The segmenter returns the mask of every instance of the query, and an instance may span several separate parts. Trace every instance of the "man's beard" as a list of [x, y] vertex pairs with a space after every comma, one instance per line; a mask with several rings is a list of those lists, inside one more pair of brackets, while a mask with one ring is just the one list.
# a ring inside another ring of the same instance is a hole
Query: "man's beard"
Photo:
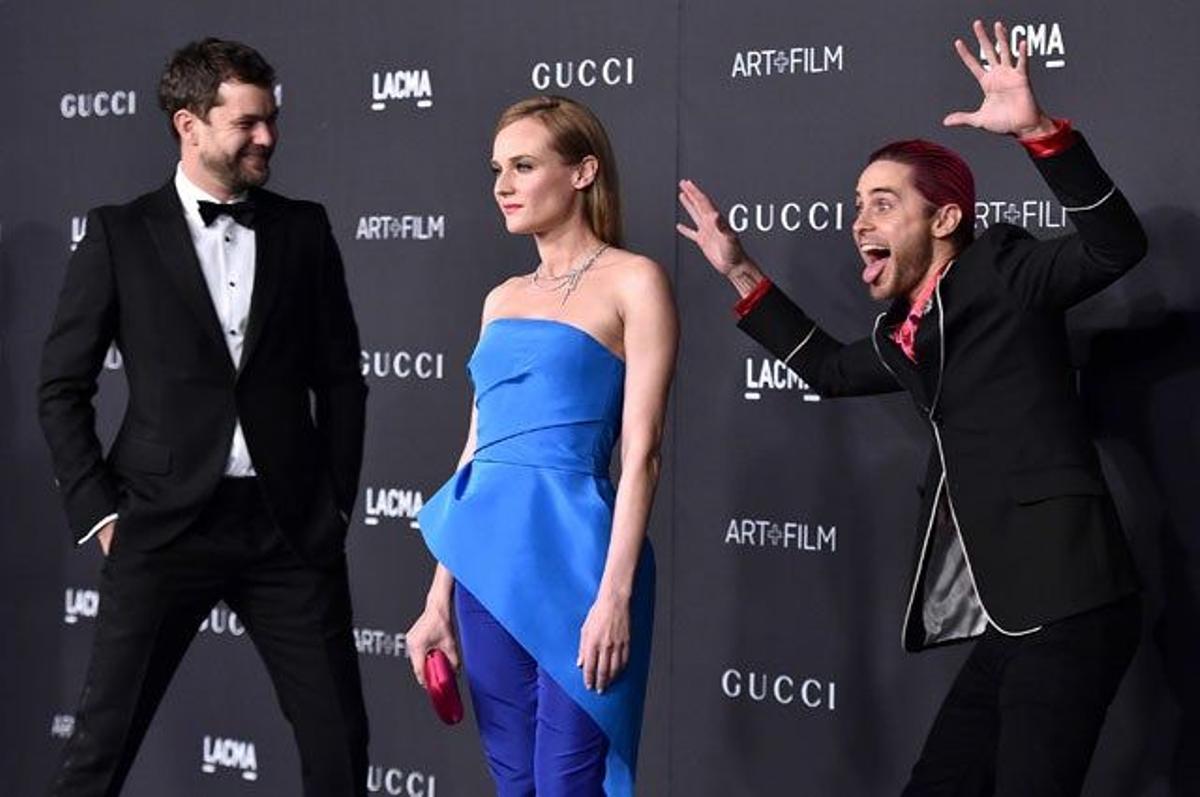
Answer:
[[[206, 170], [216, 178], [233, 193], [241, 193], [250, 188], [260, 187], [266, 183], [270, 175], [269, 161], [272, 151], [259, 147], [243, 149], [229, 157], [215, 158], [202, 154], [200, 159]], [[264, 164], [261, 172], [248, 169], [243, 165], [243, 159], [250, 155], [261, 155]]]
[[932, 261], [933, 253], [932, 243], [926, 239], [907, 246], [903, 246], [893, 251], [894, 265], [894, 278], [886, 296], [881, 298], [889, 300], [908, 296], [923, 281]]

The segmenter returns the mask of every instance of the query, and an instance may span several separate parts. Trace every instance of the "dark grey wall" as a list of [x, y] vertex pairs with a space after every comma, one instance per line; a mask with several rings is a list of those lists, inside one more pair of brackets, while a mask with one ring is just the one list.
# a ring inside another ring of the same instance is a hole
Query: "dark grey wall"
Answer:
[[[836, 335], [865, 335], [873, 316], [849, 241], [853, 185], [866, 153], [892, 137], [931, 136], [960, 150], [973, 165], [988, 218], [1015, 220], [1046, 236], [1064, 233], [1062, 212], [1014, 142], [972, 131], [941, 129], [944, 113], [977, 103], [977, 89], [950, 47], [979, 10], [958, 4], [809, 2], [501, 3], [9, 3], [0, 2], [0, 374], [3, 672], [2, 793], [38, 794], [50, 777], [80, 688], [92, 630], [99, 550], [70, 550], [33, 404], [37, 360], [76, 228], [91, 205], [125, 201], [168, 180], [176, 158], [154, 95], [159, 70], [175, 46], [212, 33], [258, 46], [280, 71], [282, 111], [273, 189], [326, 203], [346, 261], [371, 391], [363, 486], [348, 546], [372, 733], [370, 789], [410, 797], [486, 794], [488, 781], [472, 729], [441, 727], [408, 674], [401, 634], [419, 609], [432, 565], [410, 516], [449, 474], [463, 440], [470, 396], [464, 369], [487, 288], [535, 262], [530, 241], [506, 236], [490, 195], [489, 142], [495, 116], [507, 103], [545, 88], [586, 101], [606, 122], [618, 154], [630, 246], [660, 261], [675, 279], [684, 332], [663, 480], [651, 529], [660, 562], [657, 638], [642, 754], [643, 795], [871, 795], [897, 793], [964, 650], [905, 655], [898, 644], [926, 439], [905, 398], [817, 402], [732, 327], [731, 292], [674, 234], [676, 179], [692, 176], [717, 197], [770, 273]], [[1200, 283], [1193, 275], [1200, 179], [1192, 145], [1200, 120], [1186, 77], [1196, 73], [1197, 6], [1165, 0], [1111, 7], [1075, 0], [1052, 5], [1012, 2], [1004, 12], [1035, 41], [1034, 82], [1048, 111], [1073, 118], [1144, 217], [1153, 245], [1146, 265], [1075, 313], [1082, 388], [1147, 586], [1147, 636], [1100, 743], [1088, 795], [1165, 795], [1174, 768], [1178, 794], [1195, 793], [1197, 626], [1196, 472]], [[196, 640], [153, 726], [126, 789], [129, 795], [297, 794], [297, 756], [263, 670], [237, 621], [221, 607]], [[98, 403], [106, 439], [122, 412], [124, 381], [117, 367], [104, 373]], [[374, 97], [399, 69], [428, 80], [429, 96]], [[233, 740], [245, 756], [204, 769], [217, 739]], [[120, 98], [101, 116], [93, 103], [101, 91]]]

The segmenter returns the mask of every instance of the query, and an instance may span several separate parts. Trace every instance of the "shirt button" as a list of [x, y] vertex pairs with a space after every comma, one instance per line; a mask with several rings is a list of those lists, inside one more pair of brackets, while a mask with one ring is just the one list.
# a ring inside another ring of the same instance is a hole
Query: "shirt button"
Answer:
[[232, 241], [232, 237], [230, 235], [226, 234], [224, 239], [226, 243], [230, 243]]

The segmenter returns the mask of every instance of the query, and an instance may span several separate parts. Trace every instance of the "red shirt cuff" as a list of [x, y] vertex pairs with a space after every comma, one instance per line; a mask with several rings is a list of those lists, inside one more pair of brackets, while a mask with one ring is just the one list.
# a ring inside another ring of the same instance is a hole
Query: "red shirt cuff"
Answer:
[[1068, 119], [1055, 119], [1055, 130], [1050, 133], [1030, 138], [1019, 138], [1020, 143], [1025, 147], [1032, 158], [1045, 158], [1059, 154], [1069, 148], [1075, 143], [1076, 135]]
[[733, 308], [739, 319], [745, 317], [757, 304], [761, 299], [772, 287], [772, 283], [769, 278], [764, 277], [755, 287], [751, 292], [737, 302]]

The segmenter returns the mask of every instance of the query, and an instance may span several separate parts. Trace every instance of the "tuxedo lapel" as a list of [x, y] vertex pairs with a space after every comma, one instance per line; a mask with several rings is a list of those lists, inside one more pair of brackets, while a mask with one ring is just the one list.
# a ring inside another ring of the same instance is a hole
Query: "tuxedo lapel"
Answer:
[[282, 269], [288, 243], [281, 206], [272, 196], [260, 191], [253, 191], [251, 197], [255, 204], [256, 257], [253, 290], [245, 340], [238, 373], [244, 372], [258, 345], [278, 295], [283, 280]]
[[923, 404], [930, 407], [934, 397], [937, 393], [941, 369], [942, 345], [943, 307], [935, 293], [931, 298], [929, 308], [922, 317], [914, 342], [914, 348], [917, 358], [916, 368], [920, 382], [931, 398]]
[[[911, 361], [892, 337], [893, 330], [906, 318], [909, 303], [904, 299], [896, 299], [876, 328], [876, 346], [880, 356], [902, 385], [913, 397], [919, 406], [929, 407], [929, 392], [928, 385], [918, 365]], [[925, 318], [918, 330], [918, 341], [925, 330]], [[916, 349], [920, 359], [921, 351], [919, 344]]]
[[918, 358], [917, 367], [920, 374], [921, 382], [929, 390], [930, 400], [925, 406], [933, 406], [939, 399], [943, 377], [947, 303], [953, 292], [953, 278], [956, 261], [953, 261], [947, 268], [941, 277], [930, 300], [930, 308], [923, 317], [916, 336], [915, 349]]
[[199, 324], [228, 360], [228, 351], [184, 215], [184, 211], [173, 183], [169, 183], [152, 196], [145, 219], [161, 262]]

